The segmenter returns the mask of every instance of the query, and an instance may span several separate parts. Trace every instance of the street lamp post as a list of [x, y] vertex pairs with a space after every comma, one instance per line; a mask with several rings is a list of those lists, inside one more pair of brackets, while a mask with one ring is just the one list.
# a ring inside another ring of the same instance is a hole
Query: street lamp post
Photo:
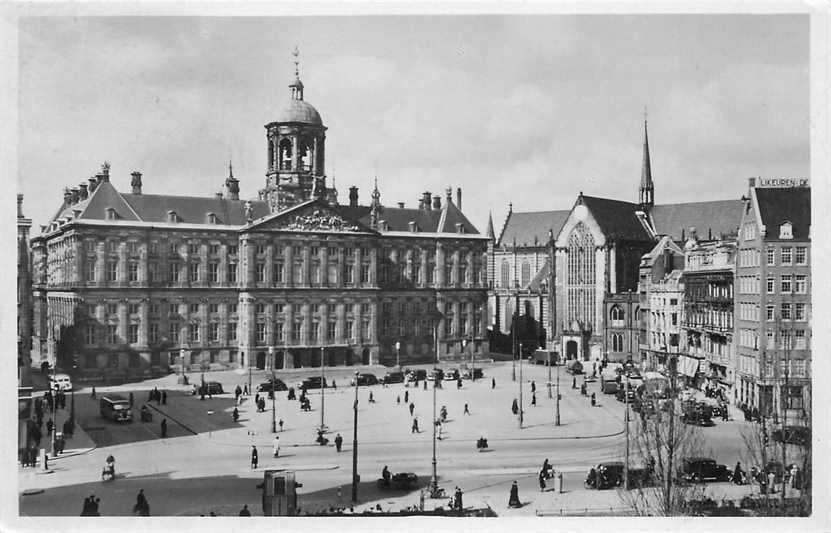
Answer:
[[185, 360], [186, 350], [183, 348], [181, 348], [180, 351], [181, 371], [181, 375], [178, 381], [180, 385], [181, 384], [185, 384]]
[[628, 490], [629, 486], [629, 401], [628, 401], [630, 386], [630, 377], [631, 363], [627, 362], [624, 367], [626, 380], [624, 397], [625, 401], [625, 450], [624, 473], [624, 490]]
[[436, 436], [436, 407], [437, 399], [436, 392], [438, 375], [435, 371], [437, 365], [439, 345], [438, 340], [438, 319], [434, 325], [434, 333], [436, 354], [434, 358], [434, 370], [433, 374], [434, 378], [433, 389], [433, 403], [432, 432], [432, 476], [430, 488], [431, 498], [440, 498], [440, 493], [437, 478]]
[[523, 413], [524, 409], [523, 398], [523, 390], [522, 357], [522, 343], [519, 343], [519, 373], [520, 371], [519, 378], [519, 428], [522, 429], [523, 427]]
[[552, 384], [551, 379], [551, 351], [547, 349], [548, 361], [548, 378], [547, 382], [548, 390], [548, 398], [551, 399], [552, 397], [552, 393], [551, 388]]
[[[466, 339], [462, 339], [461, 344], [462, 342], [462, 356], [463, 358], [466, 351], [466, 347], [468, 343], [468, 340]], [[471, 379], [472, 377], [472, 373], [473, 371], [471, 366], [471, 368]]]
[[271, 361], [271, 378], [270, 391], [272, 407], [272, 419], [271, 430], [273, 434], [277, 432], [276, 425], [276, 399], [275, 388], [276, 382], [275, 371], [275, 351], [273, 346], [269, 346], [269, 353]]
[[[248, 375], [249, 380], [248, 385], [249, 385], [248, 389], [249, 393], [252, 392], [252, 367], [250, 359], [248, 360], [249, 376]], [[242, 352], [242, 356], [244, 357], [244, 352]]]
[[512, 381], [516, 381], [516, 356], [517, 346], [516, 337], [517, 321], [518, 313], [514, 313], [514, 317], [512, 321]]
[[327, 429], [324, 422], [325, 410], [325, 348], [321, 345], [321, 409], [320, 430], [324, 431]]
[[398, 371], [400, 371], [400, 349], [401, 345], [400, 341], [396, 341], [395, 345], [396, 351], [396, 366]]
[[555, 422], [555, 426], [560, 426], [560, 375], [559, 364], [557, 365], [556, 380], [556, 397]]
[[358, 479], [357, 469], [358, 439], [357, 435], [358, 427], [358, 382], [359, 372], [355, 371], [355, 397], [353, 407], [353, 443], [352, 466], [352, 502], [357, 503]]

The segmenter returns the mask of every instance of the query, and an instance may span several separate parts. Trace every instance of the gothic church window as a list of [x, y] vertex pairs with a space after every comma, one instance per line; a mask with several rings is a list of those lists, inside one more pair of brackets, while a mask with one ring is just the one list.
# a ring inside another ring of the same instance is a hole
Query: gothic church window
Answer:
[[527, 261], [523, 261], [521, 268], [521, 286], [526, 287], [530, 282], [530, 263]]
[[501, 288], [510, 288], [510, 266], [508, 260], [503, 260], [501, 264]]

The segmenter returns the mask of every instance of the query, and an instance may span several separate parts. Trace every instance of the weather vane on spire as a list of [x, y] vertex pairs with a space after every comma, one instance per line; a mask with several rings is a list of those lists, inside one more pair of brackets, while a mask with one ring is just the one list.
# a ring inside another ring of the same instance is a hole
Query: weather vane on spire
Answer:
[[292, 52], [294, 59], [293, 61], [295, 65], [295, 73], [296, 77], [299, 77], [299, 49], [297, 45], [296, 44]]

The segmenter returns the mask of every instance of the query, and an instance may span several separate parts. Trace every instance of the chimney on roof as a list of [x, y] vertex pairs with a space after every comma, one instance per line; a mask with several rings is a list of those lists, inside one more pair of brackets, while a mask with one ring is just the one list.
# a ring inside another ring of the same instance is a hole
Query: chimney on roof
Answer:
[[460, 211], [462, 208], [462, 192], [461, 188], [457, 187], [456, 191], [457, 199], [456, 206]]
[[446, 191], [446, 204], [448, 205], [452, 203], [452, 187], [447, 187], [445, 193]]
[[101, 171], [98, 175], [102, 177], [100, 181], [104, 181], [109, 182], [110, 166], [109, 162], [106, 161], [102, 164]]
[[378, 224], [379, 230], [383, 232], [388, 231], [388, 224], [386, 220], [379, 220]]
[[756, 186], [756, 178], [754, 177], [749, 177], [748, 180], [748, 186], [750, 190]]
[[80, 193], [78, 188], [72, 188], [71, 191], [71, 202], [73, 205], [77, 203], [78, 203], [79, 199]]
[[397, 204], [399, 209], [404, 209], [405, 205], [405, 203], [403, 202], [398, 202]]
[[440, 210], [441, 208], [441, 199], [439, 195], [434, 195], [433, 198], [432, 209], [436, 210]]
[[358, 207], [358, 186], [351, 186], [349, 189], [349, 207]]
[[131, 174], [131, 182], [132, 194], [140, 195], [142, 192], [142, 173], [134, 170]]
[[416, 223], [415, 221], [409, 221], [408, 224], [410, 233], [411, 232], [417, 232], [417, 228]]
[[88, 198], [88, 193], [87, 184], [83, 183], [80, 183], [78, 187], [80, 191], [80, 200], [84, 200]]
[[70, 205], [71, 203], [71, 192], [69, 188], [65, 188], [64, 191], [63, 196], [64, 204], [66, 205]]
[[420, 207], [425, 210], [429, 211], [431, 208], [431, 195], [430, 191], [424, 191], [422, 195], [420, 203]]
[[464, 233], [464, 228], [462, 223], [461, 222], [457, 222], [456, 224], [455, 222], [456, 232], [456, 233], [460, 233], [458, 234]]
[[23, 194], [17, 194], [17, 218], [24, 218], [22, 207], [23, 199], [24, 198]]
[[92, 177], [88, 179], [89, 185], [89, 194], [92, 195], [96, 188], [98, 183], [96, 177]]

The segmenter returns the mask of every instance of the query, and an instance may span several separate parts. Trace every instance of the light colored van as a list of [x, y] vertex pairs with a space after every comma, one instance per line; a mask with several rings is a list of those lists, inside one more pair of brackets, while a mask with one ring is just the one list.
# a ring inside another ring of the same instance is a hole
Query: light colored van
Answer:
[[50, 377], [50, 389], [55, 390], [67, 391], [67, 392], [72, 390], [72, 385], [70, 377], [66, 374], [57, 374]]

